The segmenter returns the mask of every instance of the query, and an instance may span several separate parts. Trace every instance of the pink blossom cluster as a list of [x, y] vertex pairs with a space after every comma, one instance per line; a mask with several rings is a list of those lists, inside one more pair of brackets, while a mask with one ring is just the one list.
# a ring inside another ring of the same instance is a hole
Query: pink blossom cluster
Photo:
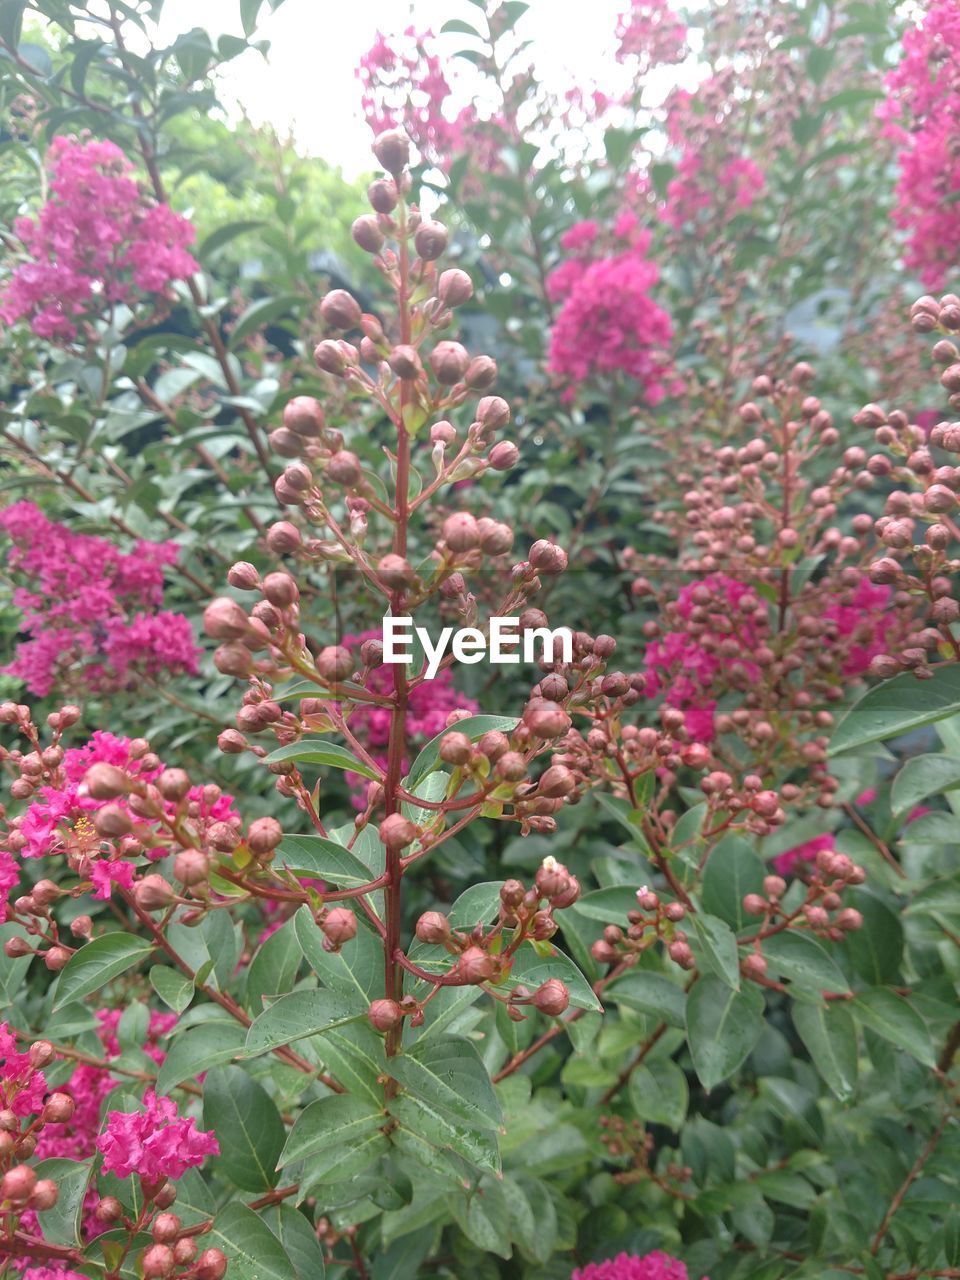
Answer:
[[472, 103], [455, 112], [452, 103], [452, 92], [433, 33], [429, 30], [420, 32], [410, 25], [400, 36], [388, 37], [378, 31], [374, 44], [361, 59], [357, 73], [362, 85], [362, 109], [367, 123], [375, 135], [392, 128], [403, 128], [426, 160], [447, 171], [456, 155], [468, 155], [485, 170], [494, 162], [494, 147], [488, 130], [483, 127]]
[[618, 61], [625, 62], [629, 59], [637, 59], [637, 75], [643, 76], [656, 66], [676, 64], [682, 62], [688, 54], [687, 28], [665, 0], [631, 0], [630, 9], [619, 15], [616, 28], [618, 44], [616, 56]]
[[125, 1179], [135, 1172], [150, 1186], [162, 1185], [165, 1180], [180, 1178], [190, 1168], [199, 1166], [208, 1155], [219, 1155], [219, 1145], [214, 1133], [198, 1130], [195, 1118], [180, 1117], [175, 1101], [167, 1097], [158, 1097], [152, 1088], [143, 1095], [144, 1111], [130, 1113], [110, 1111], [104, 1131], [95, 1144], [103, 1156], [103, 1169]]
[[72, 341], [82, 320], [93, 319], [118, 302], [133, 306], [146, 296], [162, 294], [172, 281], [189, 277], [198, 267], [187, 248], [195, 236], [193, 225], [165, 204], [149, 203], [142, 194], [121, 151], [112, 142], [55, 137], [48, 151], [49, 197], [36, 218], [19, 218], [14, 225], [28, 260], [15, 270], [0, 301], [0, 320], [9, 325], [28, 316], [34, 333], [43, 338]]
[[[715, 736], [714, 718], [719, 694], [728, 688], [732, 676], [741, 684], [759, 679], [760, 668], [744, 656], [759, 646], [761, 639], [756, 623], [742, 609], [744, 600], [754, 594], [747, 584], [717, 572], [682, 588], [670, 609], [671, 616], [680, 621], [689, 622], [694, 611], [708, 611], [709, 621], [694, 634], [685, 629], [669, 631], [647, 647], [645, 660], [646, 694], [651, 698], [663, 693], [666, 704], [682, 710], [688, 740], [709, 744]], [[725, 652], [725, 646], [733, 648], [737, 655], [734, 663]]]
[[[17, 853], [26, 858], [68, 854], [75, 870], [90, 880], [95, 898], [109, 899], [114, 884], [128, 890], [134, 886], [135, 865], [99, 838], [90, 816], [107, 802], [89, 796], [83, 780], [91, 765], [103, 762], [122, 769], [130, 776], [151, 783], [164, 769], [159, 762], [145, 765], [142, 758], [134, 752], [132, 740], [97, 730], [85, 746], [66, 750], [56, 785], [42, 786], [24, 813], [12, 825], [17, 837]], [[240, 822], [231, 796], [220, 792], [210, 801], [204, 788], [196, 785], [187, 794], [187, 802], [201, 831], [215, 822]], [[153, 826], [158, 832], [158, 845], [143, 849], [147, 859], [153, 861], [168, 856], [169, 846], [159, 843], [159, 821], [131, 814], [123, 798], [109, 802], [130, 815], [140, 829]], [[8, 862], [17, 863], [8, 849], [0, 860], [0, 904], [4, 904], [17, 879], [11, 879]], [[167, 816], [173, 816], [175, 805], [165, 801]]]
[[688, 1280], [688, 1273], [684, 1263], [660, 1251], [655, 1251], [642, 1257], [622, 1253], [613, 1258], [579, 1268], [572, 1273], [571, 1280]]
[[557, 266], [547, 278], [547, 291], [552, 300], [561, 304], [550, 334], [549, 367], [555, 375], [575, 385], [600, 376], [624, 374], [638, 382], [648, 403], [655, 403], [674, 387], [668, 350], [674, 333], [669, 315], [652, 299], [651, 292], [660, 279], [659, 267], [645, 256], [651, 242], [650, 232], [638, 228], [634, 215], [627, 213], [618, 218], [609, 237], [602, 240], [596, 223], [589, 221], [576, 224], [562, 237], [561, 245], [573, 254]]
[[842, 674], [852, 677], [865, 675], [874, 657], [889, 650], [888, 635], [897, 627], [891, 604], [892, 592], [890, 586], [873, 584], [865, 575], [857, 586], [848, 602], [833, 601], [823, 609], [823, 616], [836, 625], [838, 639], [850, 641], [842, 668]]
[[734, 148], [732, 140], [736, 135], [728, 111], [718, 104], [702, 107], [700, 102], [712, 103], [715, 97], [723, 96], [712, 92], [709, 82], [697, 96], [684, 89], [675, 89], [668, 104], [666, 125], [669, 142], [680, 151], [675, 176], [670, 183], [661, 216], [667, 224], [677, 229], [699, 222], [704, 214], [722, 225], [754, 204], [766, 188], [764, 174], [752, 159]]
[[885, 133], [899, 144], [896, 222], [908, 233], [907, 265], [918, 272], [926, 286], [939, 289], [960, 258], [960, 214], [956, 200], [960, 192], [960, 153], [955, 142], [960, 131], [960, 7], [955, 0], [930, 0], [919, 23], [904, 34], [902, 59], [885, 81], [889, 96], [879, 110]]
[[31, 637], [17, 646], [15, 659], [2, 670], [24, 681], [32, 694], [45, 697], [60, 681], [71, 677], [93, 692], [110, 692], [123, 688], [138, 676], [181, 673], [196, 674], [198, 653], [190, 623], [184, 615], [162, 610], [164, 567], [177, 561], [177, 544], [141, 542], [127, 555], [106, 539], [75, 533], [66, 526], [52, 522], [31, 502], [17, 502], [0, 512], [0, 526], [13, 542], [6, 563], [20, 582], [12, 599], [23, 612], [22, 629]]
[[8, 1023], [0, 1021], [0, 1110], [11, 1110], [16, 1117], [24, 1117], [39, 1114], [42, 1109], [47, 1087], [44, 1073], [33, 1066], [29, 1053], [18, 1053], [14, 1036], [10, 1033]]

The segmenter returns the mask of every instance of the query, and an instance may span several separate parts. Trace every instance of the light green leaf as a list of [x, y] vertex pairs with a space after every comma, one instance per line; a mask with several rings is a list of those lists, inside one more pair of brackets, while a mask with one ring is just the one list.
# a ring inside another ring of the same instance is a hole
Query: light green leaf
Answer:
[[692, 930], [691, 943], [699, 970], [715, 974], [734, 990], [740, 988], [739, 958], [736, 937], [728, 925], [715, 916], [698, 913], [691, 917]]
[[364, 1017], [368, 1008], [367, 1004], [338, 992], [322, 989], [295, 991], [281, 997], [256, 1018], [248, 1029], [243, 1056], [254, 1057], [297, 1040]]
[[616, 1003], [645, 1014], [657, 1017], [671, 1026], [685, 1028], [686, 995], [681, 987], [662, 974], [635, 969], [629, 970], [606, 990], [606, 997]]
[[746, 983], [739, 992], [733, 990], [717, 977], [706, 975], [696, 982], [688, 995], [686, 1012], [688, 1039], [691, 1054], [698, 1077], [708, 1091], [727, 1078], [740, 1066], [755, 1046], [763, 1028], [764, 999], [754, 984]]
[[282, 1120], [276, 1106], [264, 1088], [238, 1066], [210, 1070], [204, 1081], [203, 1127], [216, 1133], [221, 1150], [215, 1167], [236, 1186], [245, 1191], [264, 1193], [277, 1183], [277, 1160], [283, 1148], [286, 1134]]
[[159, 1069], [157, 1079], [157, 1092], [167, 1094], [178, 1084], [240, 1055], [244, 1048], [245, 1034], [242, 1026], [232, 1021], [215, 1021], [189, 1028], [175, 1040]]
[[928, 754], [908, 759], [895, 778], [891, 790], [891, 808], [895, 817], [902, 817], [927, 798], [955, 788], [960, 788], [960, 758], [945, 754]]
[[361, 1139], [380, 1130], [385, 1121], [383, 1109], [371, 1101], [346, 1094], [325, 1097], [308, 1105], [295, 1122], [282, 1149], [278, 1163], [282, 1167], [296, 1160], [311, 1159], [318, 1156], [330, 1157], [338, 1148], [348, 1149]]
[[455, 1123], [466, 1124], [473, 1128], [494, 1129], [502, 1122], [502, 1113], [487, 1070], [472, 1043], [459, 1037], [441, 1036], [417, 1044], [390, 1062], [389, 1069], [393, 1078], [412, 1094], [451, 1118]]
[[92, 1170], [92, 1161], [81, 1162], [59, 1157], [38, 1161], [34, 1168], [38, 1178], [53, 1180], [57, 1185], [59, 1194], [56, 1204], [50, 1209], [38, 1211], [38, 1218], [45, 1241], [55, 1245], [76, 1246], [80, 1241], [80, 1225], [83, 1202]]
[[232, 1201], [217, 1213], [209, 1233], [203, 1237], [204, 1247], [217, 1247], [226, 1254], [228, 1261], [228, 1273], [232, 1280], [291, 1280], [294, 1270], [290, 1259], [277, 1238], [262, 1219], [253, 1211], [238, 1201]]
[[763, 941], [763, 954], [773, 968], [782, 977], [800, 986], [814, 990], [835, 993], [846, 993], [849, 989], [849, 985], [833, 959], [820, 943], [808, 935], [791, 929], [773, 935]]
[[906, 999], [883, 987], [875, 987], [861, 991], [849, 1006], [862, 1024], [928, 1066], [933, 1067], [936, 1061], [936, 1057], [929, 1033], [923, 1020]]
[[286, 835], [277, 853], [277, 863], [295, 874], [314, 877], [328, 881], [340, 887], [351, 888], [371, 882], [370, 870], [349, 850], [335, 841], [316, 834]]
[[960, 712], [960, 666], [952, 663], [935, 666], [929, 679], [919, 680], [909, 671], [873, 687], [849, 710], [836, 727], [829, 750], [831, 756], [874, 742], [888, 740]]
[[637, 1116], [646, 1121], [663, 1124], [676, 1131], [680, 1129], [686, 1116], [689, 1098], [689, 1091], [686, 1077], [680, 1067], [670, 1059], [663, 1059], [649, 1064], [643, 1063], [634, 1069], [629, 1079], [629, 1096]]
[[168, 965], [154, 965], [149, 972], [150, 982], [160, 999], [177, 1014], [181, 1013], [189, 1006], [195, 990], [193, 980]]
[[377, 779], [378, 775], [375, 771], [355, 757], [351, 752], [341, 745], [320, 738], [306, 739], [281, 747], [264, 757], [262, 763], [268, 765], [292, 760], [300, 763], [317, 764], [354, 772], [371, 779]]
[[71, 1001], [77, 1001], [99, 990], [112, 980], [134, 966], [153, 952], [153, 946], [130, 934], [117, 932], [103, 935], [89, 942], [75, 953], [60, 974], [53, 1006], [55, 1010]]

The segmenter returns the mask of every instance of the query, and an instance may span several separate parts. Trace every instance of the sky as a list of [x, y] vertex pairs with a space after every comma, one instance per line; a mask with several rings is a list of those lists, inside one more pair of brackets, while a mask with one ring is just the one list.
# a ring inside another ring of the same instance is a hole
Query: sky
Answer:
[[[267, 61], [250, 51], [227, 66], [221, 82], [224, 101], [241, 102], [255, 123], [269, 122], [282, 131], [289, 127], [303, 151], [340, 166], [349, 179], [369, 168], [369, 133], [359, 112], [360, 90], [355, 71], [362, 54], [370, 48], [378, 30], [390, 33], [411, 24], [436, 31], [450, 18], [475, 18], [476, 8], [465, 0], [298, 0], [286, 0], [274, 14], [266, 16], [258, 34], [272, 43]], [[611, 66], [617, 15], [628, 5], [622, 0], [533, 0], [517, 31], [533, 41], [532, 54], [543, 83], [560, 91], [571, 83], [602, 86]], [[166, 0], [160, 30], [165, 40], [201, 24], [215, 35], [225, 32], [241, 34], [238, 0]]]

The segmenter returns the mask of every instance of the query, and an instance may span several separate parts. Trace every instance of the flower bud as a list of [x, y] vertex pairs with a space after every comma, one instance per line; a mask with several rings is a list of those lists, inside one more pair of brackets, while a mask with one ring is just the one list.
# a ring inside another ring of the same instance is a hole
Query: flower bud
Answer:
[[213, 639], [224, 641], [235, 640], [243, 638], [249, 627], [247, 614], [237, 602], [227, 597], [218, 597], [207, 606], [204, 612], [204, 629], [207, 635]]
[[413, 571], [410, 565], [402, 556], [393, 553], [389, 553], [382, 557], [377, 566], [378, 575], [385, 586], [392, 590], [398, 590], [413, 582]]
[[227, 579], [230, 585], [240, 590], [252, 590], [256, 588], [259, 582], [259, 573], [255, 566], [247, 562], [237, 562], [228, 570]]
[[181, 1219], [175, 1214], [166, 1212], [157, 1215], [151, 1226], [151, 1233], [153, 1240], [157, 1243], [166, 1243], [174, 1240], [182, 1227]]
[[535, 542], [531, 547], [528, 558], [533, 568], [539, 573], [550, 575], [560, 573], [567, 568], [568, 558], [566, 553], [563, 549], [548, 541], [542, 539]]
[[257, 856], [262, 856], [273, 851], [279, 844], [282, 839], [283, 833], [280, 823], [273, 817], [263, 817], [253, 821], [248, 828], [246, 842], [251, 851]]
[[463, 766], [469, 763], [472, 755], [472, 744], [468, 736], [461, 732], [454, 731], [444, 735], [440, 742], [438, 751], [440, 759], [446, 763], [456, 766]]
[[473, 515], [467, 512], [460, 512], [449, 516], [444, 522], [442, 529], [443, 538], [450, 550], [456, 553], [465, 553], [474, 549], [478, 542], [478, 530], [477, 521]]
[[401, 379], [407, 381], [414, 381], [422, 374], [423, 369], [419, 354], [416, 348], [408, 344], [401, 344], [392, 349], [388, 358], [388, 363], [392, 371]]
[[321, 922], [321, 928], [326, 938], [334, 948], [338, 948], [356, 936], [358, 925], [356, 915], [350, 908], [336, 907], [329, 910]]
[[314, 361], [322, 371], [335, 376], [342, 375], [346, 367], [346, 359], [339, 342], [331, 339], [325, 339], [314, 348]]
[[362, 472], [359, 460], [356, 454], [348, 450], [339, 450], [332, 455], [326, 463], [324, 474], [334, 483], [347, 488], [357, 487], [362, 478]]
[[271, 526], [267, 533], [266, 540], [268, 548], [275, 554], [286, 554], [295, 551], [302, 544], [302, 539], [299, 529], [289, 521], [279, 521]]
[[34, 1210], [43, 1211], [53, 1208], [57, 1203], [59, 1196], [59, 1190], [57, 1184], [52, 1179], [42, 1179], [37, 1181], [31, 1200], [31, 1206]]
[[764, 956], [756, 952], [752, 952], [744, 958], [741, 968], [746, 977], [754, 979], [765, 977], [768, 967], [768, 962]]
[[169, 883], [160, 874], [150, 874], [135, 884], [134, 895], [137, 905], [146, 911], [156, 911], [165, 909], [175, 901], [175, 894]]
[[55, 1092], [49, 1096], [43, 1106], [42, 1119], [49, 1123], [65, 1123], [70, 1120], [76, 1110], [74, 1099], [68, 1094], [61, 1092]]
[[438, 299], [445, 307], [455, 308], [469, 301], [473, 294], [473, 286], [470, 276], [465, 272], [457, 268], [451, 268], [442, 272], [438, 279], [436, 294]]
[[432, 370], [440, 385], [451, 386], [461, 381], [470, 362], [469, 354], [463, 345], [454, 341], [442, 341], [435, 346], [430, 354], [429, 361]]
[[562, 765], [552, 765], [544, 772], [540, 779], [538, 787], [538, 793], [545, 796], [554, 798], [569, 796], [576, 788], [576, 780], [572, 772], [566, 767]]
[[119, 838], [128, 834], [133, 830], [133, 824], [127, 811], [118, 804], [109, 803], [104, 805], [93, 814], [93, 823], [98, 834], [103, 837], [109, 839]]
[[519, 449], [512, 441], [500, 441], [491, 448], [488, 458], [490, 466], [497, 471], [506, 471], [515, 466], [519, 460]]
[[376, 212], [383, 214], [390, 214], [398, 203], [398, 196], [396, 184], [392, 180], [380, 178], [370, 183], [367, 192], [369, 202]]
[[448, 235], [447, 228], [442, 224], [434, 220], [426, 219], [421, 222], [414, 235], [414, 246], [419, 257], [426, 261], [435, 261], [445, 252], [448, 242]]
[[119, 1221], [123, 1215], [123, 1208], [119, 1200], [111, 1195], [101, 1198], [94, 1211], [94, 1216], [98, 1222], [109, 1225]]
[[209, 878], [210, 862], [208, 855], [201, 850], [191, 848], [182, 850], [176, 855], [173, 865], [173, 873], [176, 879], [188, 886], [193, 886], [204, 882]]
[[747, 914], [760, 916], [765, 914], [768, 908], [768, 904], [765, 898], [758, 894], [754, 893], [750, 893], [744, 896], [742, 904], [744, 910]]
[[362, 311], [355, 298], [346, 290], [336, 289], [325, 295], [320, 304], [321, 316], [332, 329], [348, 330], [361, 326]]
[[354, 220], [351, 228], [351, 232], [354, 242], [366, 252], [374, 255], [379, 253], [383, 246], [385, 238], [379, 224], [379, 220], [375, 215], [365, 214]]
[[419, 940], [425, 943], [442, 944], [451, 936], [450, 926], [446, 916], [436, 911], [428, 911], [421, 915], [416, 924], [416, 935]]
[[325, 416], [321, 402], [313, 396], [301, 395], [293, 398], [285, 405], [282, 417], [283, 427], [299, 436], [314, 438], [319, 436], [325, 424]]
[[523, 722], [535, 736], [544, 739], [556, 738], [567, 732], [571, 724], [570, 716], [557, 704], [541, 700], [537, 700], [528, 704], [523, 713]]
[[355, 665], [354, 659], [349, 650], [342, 646], [326, 646], [318, 654], [315, 663], [318, 674], [326, 681], [339, 682], [346, 680], [353, 673]]
[[248, 676], [253, 668], [253, 655], [247, 645], [237, 642], [232, 642], [218, 646], [214, 654], [214, 664], [219, 673], [243, 679]]
[[400, 129], [390, 129], [380, 134], [375, 140], [373, 146], [374, 153], [383, 168], [395, 178], [410, 164], [410, 145], [408, 137]]
[[403, 1016], [401, 1008], [395, 1000], [389, 999], [377, 999], [372, 1002], [367, 1013], [367, 1017], [370, 1024], [375, 1030], [382, 1032], [390, 1031], [400, 1025]]
[[463, 381], [469, 389], [480, 390], [488, 388], [497, 380], [497, 364], [490, 356], [482, 355], [473, 358], [469, 363], [463, 375]]
[[490, 980], [496, 972], [496, 963], [493, 957], [479, 947], [470, 945], [461, 955], [456, 966], [456, 972], [462, 981], [467, 984], [475, 984]]
[[533, 995], [531, 1003], [541, 1012], [552, 1017], [560, 1016], [569, 1005], [569, 992], [562, 981], [554, 977], [545, 981]]
[[32, 1167], [25, 1165], [19, 1165], [11, 1169], [5, 1174], [0, 1182], [0, 1201], [7, 1200], [16, 1203], [23, 1203], [30, 1199], [37, 1182], [37, 1176]]
[[90, 767], [84, 777], [84, 785], [91, 798], [98, 800], [112, 800], [128, 793], [130, 789], [130, 778], [120, 769], [104, 762], [98, 762]]
[[379, 825], [378, 831], [381, 842], [389, 849], [397, 851], [407, 847], [415, 841], [420, 834], [420, 829], [411, 821], [398, 812], [386, 817]]
[[295, 581], [290, 574], [279, 571], [268, 574], [263, 581], [262, 588], [265, 598], [276, 607], [280, 609], [288, 608], [299, 600], [299, 590]]
[[240, 754], [247, 749], [247, 740], [241, 733], [234, 729], [225, 729], [218, 736], [218, 749], [225, 754]]

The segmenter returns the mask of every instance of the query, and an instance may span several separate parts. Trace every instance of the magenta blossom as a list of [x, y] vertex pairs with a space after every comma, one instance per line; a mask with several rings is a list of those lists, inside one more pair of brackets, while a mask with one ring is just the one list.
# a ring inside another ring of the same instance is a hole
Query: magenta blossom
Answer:
[[104, 1155], [103, 1169], [125, 1179], [135, 1172], [148, 1184], [162, 1184], [167, 1178], [178, 1179], [189, 1169], [201, 1165], [207, 1156], [219, 1154], [219, 1145], [213, 1133], [198, 1130], [195, 1119], [180, 1117], [176, 1103], [168, 1097], [158, 1097], [152, 1088], [144, 1096], [145, 1111], [129, 1113], [110, 1111], [104, 1131], [97, 1141], [97, 1148]]
[[642, 1257], [622, 1253], [613, 1258], [574, 1270], [570, 1280], [688, 1280], [688, 1273], [684, 1263], [660, 1251], [656, 1251]]
[[42, 1109], [47, 1087], [43, 1072], [34, 1068], [27, 1053], [17, 1052], [15, 1037], [10, 1033], [7, 1022], [0, 1022], [0, 1110], [11, 1110], [18, 1118], [38, 1114]]
[[146, 202], [123, 154], [112, 142], [55, 137], [45, 159], [50, 174], [49, 197], [36, 219], [18, 218], [13, 226], [23, 245], [27, 260], [16, 269], [0, 301], [0, 320], [9, 325], [28, 317], [33, 331], [38, 337], [68, 342], [76, 337], [79, 323], [97, 318], [119, 303], [133, 307], [148, 295], [163, 295], [172, 281], [188, 278], [198, 267], [187, 248], [196, 236], [192, 225], [166, 205]]

